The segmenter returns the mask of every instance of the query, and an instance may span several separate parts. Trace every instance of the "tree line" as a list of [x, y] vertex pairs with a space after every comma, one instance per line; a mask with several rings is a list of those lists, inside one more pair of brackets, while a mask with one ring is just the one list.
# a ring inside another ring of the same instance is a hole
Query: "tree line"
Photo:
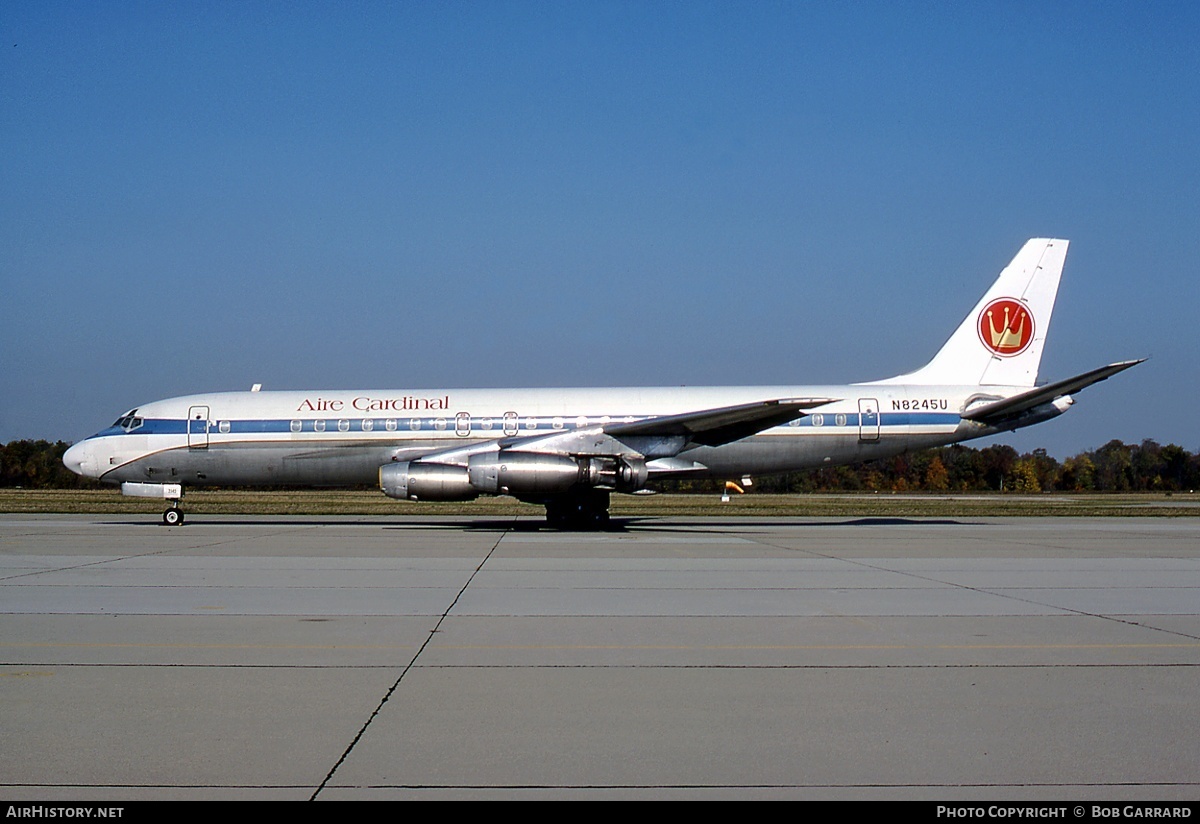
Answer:
[[[1006, 444], [980, 448], [958, 445], [928, 449], [861, 464], [814, 469], [755, 479], [755, 491], [771, 493], [860, 492], [975, 492], [998, 491], [1025, 492], [1103, 492], [1188, 491], [1200, 488], [1200, 455], [1173, 444], [1161, 445], [1150, 439], [1134, 445], [1114, 439], [1103, 446], [1059, 461], [1040, 449], [1021, 454]], [[70, 444], [62, 441], [16, 440], [0, 446], [0, 488], [96, 488], [104, 485], [71, 473], [62, 463], [62, 456]], [[665, 492], [713, 492], [721, 490], [723, 481], [681, 480], [656, 483]]]
[[[813, 469], [754, 479], [754, 491], [769, 493], [859, 492], [1144, 492], [1192, 491], [1200, 487], [1200, 455], [1173, 444], [1163, 446], [1150, 439], [1134, 445], [1114, 439], [1103, 446], [1060, 461], [1038, 448], [1022, 455], [1009, 445], [998, 445], [976, 448], [959, 444], [922, 450], [860, 464]], [[704, 481], [675, 481], [661, 484], [664, 491], [695, 492], [719, 492], [724, 482]]]
[[27, 488], [56, 488], [61, 489], [84, 488], [97, 488], [105, 486], [96, 481], [78, 476], [68, 470], [62, 462], [62, 457], [71, 444], [61, 441], [52, 443], [45, 440], [15, 440], [0, 446], [0, 488], [22, 487]]

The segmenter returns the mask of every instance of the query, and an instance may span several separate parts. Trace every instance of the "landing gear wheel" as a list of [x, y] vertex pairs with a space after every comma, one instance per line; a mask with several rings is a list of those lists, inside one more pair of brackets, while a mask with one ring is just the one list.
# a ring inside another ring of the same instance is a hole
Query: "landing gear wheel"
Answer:
[[602, 490], [582, 489], [570, 492], [561, 497], [546, 503], [547, 523], [552, 528], [578, 531], [608, 528], [609, 520], [609, 492]]
[[166, 526], [174, 526], [181, 525], [184, 520], [184, 515], [182, 510], [174, 506], [164, 511], [163, 516], [163, 521]]

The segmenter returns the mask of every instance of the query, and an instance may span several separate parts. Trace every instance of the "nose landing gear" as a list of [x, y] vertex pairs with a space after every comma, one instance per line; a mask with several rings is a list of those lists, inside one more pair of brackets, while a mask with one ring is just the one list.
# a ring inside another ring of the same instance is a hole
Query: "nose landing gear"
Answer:
[[166, 499], [169, 508], [163, 512], [163, 523], [168, 526], [177, 526], [182, 524], [184, 520], [184, 515], [178, 504], [183, 495], [183, 487], [179, 484], [146, 483], [138, 482], [124, 482], [121, 486], [121, 493], [127, 496]]

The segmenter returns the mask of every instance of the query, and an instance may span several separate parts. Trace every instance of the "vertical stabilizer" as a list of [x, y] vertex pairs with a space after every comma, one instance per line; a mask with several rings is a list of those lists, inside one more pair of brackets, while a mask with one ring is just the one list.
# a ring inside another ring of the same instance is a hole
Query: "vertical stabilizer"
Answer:
[[1069, 241], [1058, 239], [1031, 239], [1024, 246], [929, 364], [915, 372], [878, 382], [920, 384], [1034, 386], [1035, 384]]

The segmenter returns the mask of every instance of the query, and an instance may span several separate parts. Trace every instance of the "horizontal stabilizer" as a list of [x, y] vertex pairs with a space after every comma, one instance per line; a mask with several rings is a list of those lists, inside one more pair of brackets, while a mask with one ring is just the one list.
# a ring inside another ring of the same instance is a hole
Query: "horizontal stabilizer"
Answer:
[[1115, 363], [1054, 383], [1039, 387], [1003, 400], [993, 402], [964, 412], [962, 418], [988, 424], [997, 423], [1040, 405], [1077, 392], [1093, 384], [1101, 381], [1143, 362], [1145, 358]]

